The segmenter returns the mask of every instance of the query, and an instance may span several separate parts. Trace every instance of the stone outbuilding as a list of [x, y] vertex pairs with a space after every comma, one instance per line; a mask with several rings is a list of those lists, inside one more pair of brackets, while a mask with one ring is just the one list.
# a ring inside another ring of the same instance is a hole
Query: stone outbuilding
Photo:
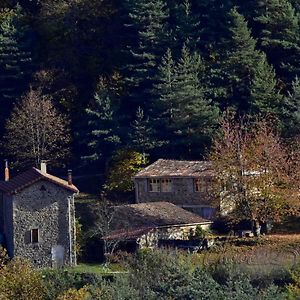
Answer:
[[138, 248], [155, 248], [159, 246], [160, 241], [171, 240], [189, 240], [192, 235], [194, 235], [195, 231], [198, 226], [205, 230], [209, 229], [212, 222], [197, 215], [168, 202], [154, 202], [150, 203], [142, 203], [118, 206], [114, 207], [115, 213], [114, 217], [116, 221], [114, 228], [116, 229], [104, 238], [121, 242], [125, 241], [133, 243]]
[[145, 203], [161, 201], [165, 201], [170, 202], [195, 213], [206, 219], [211, 219], [214, 217], [216, 210], [212, 194], [214, 173], [212, 163], [208, 161], [190, 161], [170, 160], [160, 159], [150, 165], [135, 175], [133, 179], [135, 184], [136, 202], [139, 203]]
[[6, 248], [10, 257], [20, 257], [28, 260], [35, 266], [39, 268], [50, 267], [56, 267], [66, 265], [71, 266], [76, 265], [75, 240], [75, 218], [74, 195], [78, 193], [78, 189], [72, 184], [72, 178], [70, 173], [68, 177], [68, 181], [63, 180], [55, 176], [48, 174], [44, 165], [43, 171], [35, 168], [32, 168], [10, 179], [8, 175], [8, 170], [6, 167], [6, 172], [5, 181], [0, 182], [0, 234], [2, 238], [2, 243]]

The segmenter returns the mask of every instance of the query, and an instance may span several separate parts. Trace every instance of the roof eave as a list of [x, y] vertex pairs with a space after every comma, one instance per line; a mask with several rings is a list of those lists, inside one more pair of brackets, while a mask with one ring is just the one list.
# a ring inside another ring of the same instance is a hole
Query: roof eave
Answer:
[[191, 178], [208, 177], [212, 177], [215, 175], [211, 174], [201, 174], [197, 175], [146, 175], [134, 176], [133, 179], [139, 179], [156, 178], [167, 178], [165, 177], [172, 178]]

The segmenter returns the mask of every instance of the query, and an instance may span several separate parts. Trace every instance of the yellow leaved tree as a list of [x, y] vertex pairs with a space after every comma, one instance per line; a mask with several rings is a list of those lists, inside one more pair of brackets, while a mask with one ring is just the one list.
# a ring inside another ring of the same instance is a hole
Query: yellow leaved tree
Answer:
[[37, 271], [33, 269], [29, 262], [23, 260], [18, 258], [15, 259], [2, 264], [1, 264], [4, 260], [0, 258], [0, 299], [6, 299], [11, 300], [15, 299], [22, 300], [38, 300], [44, 298], [45, 290], [43, 283], [41, 274]]

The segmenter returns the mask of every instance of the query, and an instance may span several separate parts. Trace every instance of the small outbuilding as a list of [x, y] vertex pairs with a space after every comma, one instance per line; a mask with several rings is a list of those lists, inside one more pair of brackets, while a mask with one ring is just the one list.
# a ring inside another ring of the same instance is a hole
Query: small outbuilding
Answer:
[[114, 230], [103, 239], [130, 242], [136, 244], [137, 248], [153, 248], [158, 247], [160, 241], [171, 240], [187, 240], [194, 234], [197, 227], [199, 226], [205, 230], [209, 229], [212, 222], [173, 204], [168, 202], [151, 202], [118, 206], [114, 207], [115, 213], [114, 217], [116, 221]]

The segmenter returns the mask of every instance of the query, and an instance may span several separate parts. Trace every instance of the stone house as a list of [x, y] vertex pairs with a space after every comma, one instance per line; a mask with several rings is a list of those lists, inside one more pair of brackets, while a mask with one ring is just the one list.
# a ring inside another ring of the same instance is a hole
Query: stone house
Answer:
[[194, 234], [197, 227], [198, 226], [205, 230], [209, 229], [212, 222], [197, 215], [168, 202], [153, 202], [149, 203], [143, 203], [118, 206], [114, 207], [116, 224], [115, 222], [114, 229], [105, 239], [120, 241], [131, 243], [137, 247], [134, 248], [154, 248], [158, 246], [160, 241], [171, 240], [188, 240]]
[[161, 201], [167, 201], [197, 214], [206, 219], [211, 219], [214, 217], [216, 210], [213, 199], [211, 195], [212, 187], [212, 182], [214, 175], [211, 162], [207, 161], [190, 161], [168, 160], [160, 159], [150, 165], [135, 175], [133, 179], [135, 184], [136, 202], [139, 203], [145, 203]]
[[74, 195], [78, 193], [78, 189], [72, 184], [72, 177], [70, 171], [68, 177], [68, 181], [63, 180], [47, 173], [45, 164], [41, 170], [32, 168], [10, 179], [7, 165], [5, 172], [5, 181], [0, 182], [0, 233], [2, 237], [3, 243], [7, 250], [10, 257], [21, 257], [28, 260], [35, 266], [39, 268], [60, 266], [65, 265], [71, 266], [76, 264], [75, 241], [75, 220]]

